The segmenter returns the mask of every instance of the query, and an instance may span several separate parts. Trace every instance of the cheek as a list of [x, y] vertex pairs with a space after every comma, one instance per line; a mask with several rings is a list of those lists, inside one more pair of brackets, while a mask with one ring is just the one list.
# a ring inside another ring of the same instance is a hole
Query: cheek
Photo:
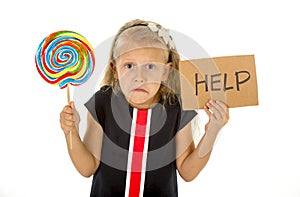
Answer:
[[125, 71], [118, 66], [117, 65], [115, 75], [119, 76], [118, 77], [118, 79], [122, 78], [125, 73]]
[[151, 83], [151, 82], [155, 83], [159, 83], [160, 84], [163, 78], [163, 72], [159, 71], [155, 72], [148, 72], [146, 75], [146, 77], [147, 81]]
[[131, 85], [130, 86], [131, 82], [128, 78], [124, 77], [120, 77], [122, 78], [119, 78], [119, 82], [121, 89], [124, 93], [128, 91], [128, 90]]
[[152, 82], [148, 83], [145, 85], [150, 94], [150, 96], [152, 96], [156, 95], [160, 87], [161, 83], [159, 82]]
[[117, 76], [118, 74], [118, 81], [119, 79], [120, 83], [125, 83], [123, 82], [129, 81], [130, 77], [130, 72], [126, 71], [128, 72], [124, 71], [126, 70], [118, 69], [117, 74], [118, 72]]

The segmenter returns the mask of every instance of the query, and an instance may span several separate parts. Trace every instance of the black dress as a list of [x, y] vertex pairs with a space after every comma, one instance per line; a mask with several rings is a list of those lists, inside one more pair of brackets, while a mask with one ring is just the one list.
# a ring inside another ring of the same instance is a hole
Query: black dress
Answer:
[[115, 94], [110, 87], [104, 86], [85, 104], [88, 110], [91, 114], [100, 124], [104, 131], [102, 144], [100, 164], [93, 177], [91, 192], [90, 197], [120, 197], [129, 196], [174, 197], [178, 196], [176, 168], [176, 160], [175, 137], [176, 133], [188, 123], [190, 122], [197, 113], [194, 111], [182, 111], [180, 103], [164, 105], [158, 103], [153, 108], [146, 110], [137, 109], [130, 106], [122, 93]]

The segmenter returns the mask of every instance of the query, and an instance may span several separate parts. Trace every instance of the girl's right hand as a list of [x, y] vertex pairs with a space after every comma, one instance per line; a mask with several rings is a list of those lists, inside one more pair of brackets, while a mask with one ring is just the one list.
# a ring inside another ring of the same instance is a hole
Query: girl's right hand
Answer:
[[61, 127], [64, 132], [66, 135], [70, 133], [71, 132], [78, 132], [78, 128], [80, 120], [79, 114], [78, 113], [75, 107], [74, 102], [70, 102], [70, 105], [66, 105], [63, 109], [60, 114], [60, 121]]

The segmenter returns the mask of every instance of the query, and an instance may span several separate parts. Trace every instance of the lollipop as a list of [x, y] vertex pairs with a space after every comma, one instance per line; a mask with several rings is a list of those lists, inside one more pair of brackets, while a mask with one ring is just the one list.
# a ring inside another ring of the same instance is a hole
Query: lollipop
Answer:
[[[62, 89], [67, 87], [67, 92], [68, 104], [70, 104], [70, 97], [69, 84], [76, 86], [86, 82], [91, 75], [94, 69], [95, 61], [94, 53], [92, 47], [86, 39], [81, 35], [75, 32], [71, 31], [59, 31], [51, 34], [43, 40], [40, 44], [36, 53], [35, 59], [36, 67], [39, 73], [44, 80], [49, 83], [54, 85], [58, 85]], [[72, 149], [72, 132], [70, 132], [70, 146]]]

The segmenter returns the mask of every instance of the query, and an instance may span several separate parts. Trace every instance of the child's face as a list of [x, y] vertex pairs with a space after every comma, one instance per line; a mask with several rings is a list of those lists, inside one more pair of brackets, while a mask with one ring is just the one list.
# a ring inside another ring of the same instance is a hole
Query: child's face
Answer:
[[167, 80], [170, 64], [166, 64], [166, 53], [164, 50], [155, 48], [138, 48], [140, 49], [135, 49], [119, 56], [116, 61], [115, 70], [114, 74], [115, 78], [119, 80], [120, 86], [123, 93], [128, 101], [133, 107], [140, 108], [149, 108], [159, 100], [158, 94], [157, 94], [160, 87], [162, 81], [166, 81]]

